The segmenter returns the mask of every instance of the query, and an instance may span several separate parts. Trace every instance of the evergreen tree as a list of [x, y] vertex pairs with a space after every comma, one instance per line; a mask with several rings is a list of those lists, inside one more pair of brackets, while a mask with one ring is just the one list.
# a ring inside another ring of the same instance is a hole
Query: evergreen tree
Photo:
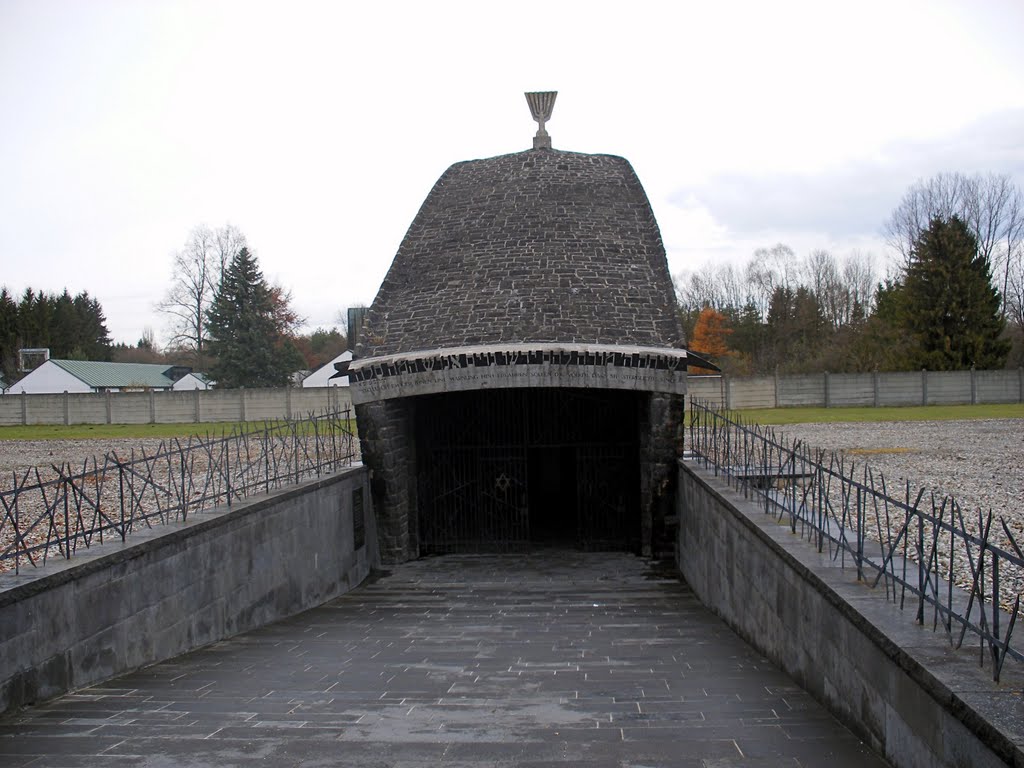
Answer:
[[60, 295], [34, 291], [28, 288], [17, 303], [6, 289], [0, 290], [0, 365], [6, 374], [13, 377], [17, 372], [18, 350], [22, 348], [48, 348], [52, 358], [106, 361], [111, 360], [112, 348], [105, 317], [99, 302], [84, 292], [72, 297], [66, 289]]
[[17, 370], [18, 342], [17, 326], [18, 322], [18, 305], [5, 286], [0, 291], [0, 376], [9, 384], [14, 382]]
[[81, 359], [96, 361], [111, 361], [113, 350], [104, 314], [98, 300], [91, 298], [86, 291], [73, 298], [73, 309], [76, 320], [76, 331], [71, 338], [73, 342], [71, 348], [72, 352], [77, 352]]
[[769, 355], [765, 341], [766, 333], [758, 307], [751, 301], [749, 301], [739, 309], [729, 308], [724, 312], [732, 332], [729, 341], [731, 352], [726, 372], [745, 376], [761, 370], [767, 370]]
[[256, 259], [247, 248], [242, 248], [231, 260], [223, 273], [221, 282], [206, 316], [206, 328], [210, 338], [208, 348], [217, 360], [209, 372], [220, 387], [274, 387], [287, 385], [290, 376], [294, 345], [288, 347], [277, 318], [279, 311], [272, 291], [259, 268]]
[[902, 325], [916, 342], [911, 365], [932, 370], [961, 370], [973, 366], [984, 369], [1003, 368], [1009, 351], [1009, 343], [1000, 338], [1004, 327], [999, 293], [992, 285], [990, 261], [979, 253], [977, 240], [963, 220], [955, 215], [947, 219], [933, 218], [915, 242], [902, 286], [895, 298]]
[[772, 350], [775, 366], [786, 372], [809, 371], [820, 369], [821, 351], [830, 336], [829, 329], [817, 297], [804, 285], [794, 289], [781, 286], [775, 289], [771, 297], [766, 324], [767, 340]]

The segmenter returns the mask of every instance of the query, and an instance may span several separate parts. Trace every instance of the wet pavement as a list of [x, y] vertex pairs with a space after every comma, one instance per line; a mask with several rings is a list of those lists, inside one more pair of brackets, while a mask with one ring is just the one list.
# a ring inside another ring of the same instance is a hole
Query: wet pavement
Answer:
[[409, 563], [339, 599], [298, 616], [0, 720], [0, 767], [142, 766], [544, 766], [787, 766], [868, 767], [885, 765], [786, 676], [749, 647], [699, 603], [684, 583], [645, 560], [628, 555], [549, 551], [533, 555], [436, 557]]

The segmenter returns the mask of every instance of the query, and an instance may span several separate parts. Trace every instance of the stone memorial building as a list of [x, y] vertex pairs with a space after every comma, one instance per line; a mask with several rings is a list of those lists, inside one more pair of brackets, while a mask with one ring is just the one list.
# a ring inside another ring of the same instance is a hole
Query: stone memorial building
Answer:
[[547, 545], [655, 554], [671, 552], [671, 510], [687, 363], [663, 242], [645, 191], [629, 163], [621, 157], [554, 150], [544, 127], [555, 98], [551, 92], [526, 95], [540, 128], [532, 150], [453, 164], [434, 185], [410, 227], [366, 317], [349, 374], [364, 458], [369, 468], [383, 561], [398, 562], [428, 554], [456, 552], [516, 552]]

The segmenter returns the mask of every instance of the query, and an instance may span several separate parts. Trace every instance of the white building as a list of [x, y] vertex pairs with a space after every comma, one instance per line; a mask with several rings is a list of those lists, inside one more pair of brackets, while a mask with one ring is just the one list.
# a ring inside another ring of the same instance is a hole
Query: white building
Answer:
[[212, 389], [213, 383], [205, 374], [200, 373], [191, 372], [174, 382], [172, 389], [175, 391], [190, 391], [198, 389], [203, 390]]
[[335, 368], [336, 363], [348, 361], [352, 361], [352, 352], [346, 351], [313, 372], [302, 381], [301, 386], [305, 387], [348, 386], [350, 382], [348, 376], [332, 378], [338, 372]]
[[122, 363], [60, 360], [49, 359], [10, 387], [7, 394], [50, 394], [67, 392], [72, 393], [161, 390], [172, 390], [175, 382], [191, 370], [183, 367], [161, 364]]

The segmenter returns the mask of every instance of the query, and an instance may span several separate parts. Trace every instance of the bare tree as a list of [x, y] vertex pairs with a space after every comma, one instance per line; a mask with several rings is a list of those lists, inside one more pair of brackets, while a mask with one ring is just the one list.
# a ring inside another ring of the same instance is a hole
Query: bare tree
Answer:
[[172, 259], [172, 281], [165, 297], [156, 307], [168, 316], [168, 346], [203, 353], [207, 340], [205, 325], [206, 314], [219, 284], [224, 265], [245, 245], [244, 235], [230, 224], [216, 231], [203, 224], [192, 229], [183, 249], [174, 253]]
[[925, 181], [921, 179], [911, 186], [886, 223], [884, 228], [888, 244], [901, 255], [904, 265], [909, 264], [913, 247], [922, 233], [927, 229], [932, 218], [949, 219], [952, 215], [964, 213], [965, 205], [964, 200], [967, 178], [962, 174], [941, 173]]
[[698, 312], [708, 306], [720, 312], [741, 309], [748, 301], [749, 293], [744, 276], [730, 263], [715, 264], [708, 262], [695, 271], [684, 273], [677, 278], [676, 288], [681, 308], [687, 312]]
[[[1024, 277], [1024, 195], [1019, 188], [1014, 188], [1014, 192], [1007, 204], [1006, 211], [1006, 219], [1007, 223], [1004, 229], [1004, 240], [1000, 255], [993, 264], [994, 272], [1002, 272], [1002, 290], [1005, 311], [1005, 298], [1010, 290], [1010, 285], [1015, 275], [1019, 278]], [[1024, 331], [1024, 322], [1019, 326]]]
[[798, 281], [798, 266], [794, 251], [787, 245], [780, 243], [771, 248], [758, 248], [746, 267], [746, 280], [750, 289], [750, 298], [763, 319], [767, 318], [773, 295], [780, 289], [791, 291], [795, 289]]
[[855, 250], [841, 260], [836, 259], [829, 251], [815, 250], [807, 257], [803, 269], [803, 283], [816, 296], [825, 319], [834, 331], [852, 325], [865, 319], [871, 311], [877, 279], [873, 265], [873, 256]]
[[245, 236], [235, 225], [227, 224], [214, 232], [215, 254], [216, 252], [218, 282], [229, 262], [242, 248], [247, 246], [247, 241]]
[[710, 262], [702, 265], [700, 269], [680, 275], [677, 289], [680, 305], [687, 312], [699, 312], [705, 305], [720, 310], [720, 290], [714, 266]]
[[874, 257], [870, 254], [854, 250], [842, 261], [842, 280], [845, 286], [847, 298], [847, 312], [846, 325], [865, 319], [873, 312], [876, 290], [880, 279], [874, 268]]
[[909, 265], [913, 247], [934, 217], [947, 220], [955, 214], [965, 221], [978, 241], [979, 254], [988, 260], [1001, 285], [1003, 296], [1008, 292], [1014, 258], [1019, 260], [1024, 233], [1024, 196], [1008, 175], [978, 174], [970, 176], [960, 173], [938, 175], [912, 185], [885, 225], [888, 244], [901, 255], [904, 269]]
[[827, 323], [834, 329], [841, 327], [846, 321], [847, 296], [842, 280], [838, 263], [831, 252], [819, 249], [813, 251], [807, 256], [803, 266], [804, 278], [803, 282], [817, 298], [821, 310]]

